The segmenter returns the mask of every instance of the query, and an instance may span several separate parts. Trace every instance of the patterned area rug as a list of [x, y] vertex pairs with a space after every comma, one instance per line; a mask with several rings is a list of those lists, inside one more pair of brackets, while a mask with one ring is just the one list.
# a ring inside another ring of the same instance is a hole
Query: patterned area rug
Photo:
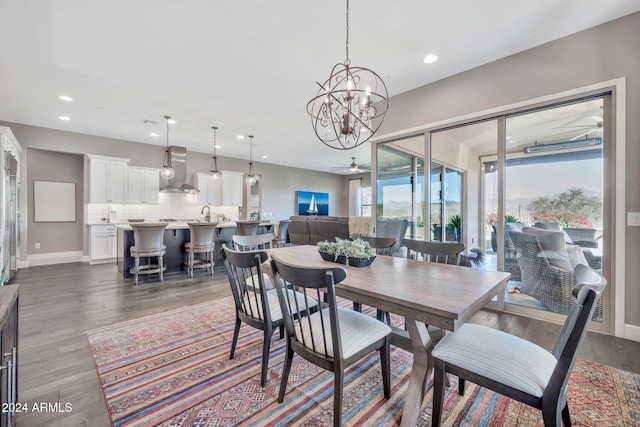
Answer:
[[[333, 424], [333, 374], [320, 369], [295, 356], [284, 404], [278, 404], [277, 397], [284, 354], [284, 341], [274, 334], [266, 389], [259, 386], [262, 344], [262, 332], [246, 326], [242, 327], [234, 361], [229, 359], [234, 319], [233, 299], [225, 298], [86, 332], [114, 426], [265, 426], [288, 425], [323, 426]], [[579, 359], [570, 381], [570, 408], [574, 426], [640, 426], [640, 376]], [[392, 347], [392, 397], [386, 401], [382, 395], [380, 363], [376, 354], [351, 367], [346, 374], [343, 407], [344, 425], [390, 426], [399, 425], [412, 359], [411, 353]], [[538, 411], [469, 383], [464, 397], [460, 397], [454, 388], [447, 391], [443, 422], [444, 426], [541, 426], [543, 421]], [[417, 425], [430, 426], [431, 398], [429, 394]], [[375, 314], [371, 308], [364, 313]], [[394, 322], [402, 323], [396, 316]]]

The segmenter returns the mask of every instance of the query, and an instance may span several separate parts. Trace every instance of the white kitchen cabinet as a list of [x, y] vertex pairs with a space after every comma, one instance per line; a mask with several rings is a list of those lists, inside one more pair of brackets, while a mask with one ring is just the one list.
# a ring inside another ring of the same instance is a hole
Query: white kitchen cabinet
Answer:
[[229, 206], [242, 206], [243, 192], [244, 174], [240, 172], [228, 171], [222, 171], [222, 205]]
[[134, 167], [130, 166], [127, 173], [128, 177], [128, 203], [133, 204], [159, 204], [159, 169], [139, 167]]
[[127, 165], [130, 159], [103, 156], [87, 154], [89, 173], [89, 199], [90, 203], [126, 203], [127, 199]]
[[222, 182], [221, 178], [213, 179], [210, 174], [200, 173], [195, 174], [195, 187], [199, 189], [198, 197], [199, 203], [205, 205], [218, 206], [223, 205], [222, 200]]
[[90, 264], [107, 263], [116, 261], [117, 253], [117, 230], [115, 226], [109, 225], [92, 225], [90, 228], [91, 243]]

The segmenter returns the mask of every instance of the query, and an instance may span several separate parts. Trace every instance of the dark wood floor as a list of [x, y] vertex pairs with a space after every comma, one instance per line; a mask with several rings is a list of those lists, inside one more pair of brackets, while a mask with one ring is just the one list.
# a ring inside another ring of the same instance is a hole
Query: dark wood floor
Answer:
[[[132, 279], [119, 278], [115, 264], [93, 266], [77, 263], [51, 266], [33, 267], [19, 271], [11, 283], [20, 283], [19, 380], [19, 400], [30, 405], [41, 402], [71, 404], [72, 410], [67, 413], [34, 413], [20, 414], [17, 421], [20, 427], [45, 426], [87, 426], [92, 427], [109, 426], [110, 422], [84, 332], [95, 328], [145, 316], [230, 295], [230, 291], [222, 264], [216, 266], [214, 279], [202, 273], [192, 280], [183, 275], [174, 275], [166, 278], [164, 284], [149, 281], [134, 288]], [[640, 374], [640, 343], [589, 332], [580, 357]], [[560, 325], [511, 315], [482, 311], [472, 321], [510, 332], [550, 349], [560, 330]]]

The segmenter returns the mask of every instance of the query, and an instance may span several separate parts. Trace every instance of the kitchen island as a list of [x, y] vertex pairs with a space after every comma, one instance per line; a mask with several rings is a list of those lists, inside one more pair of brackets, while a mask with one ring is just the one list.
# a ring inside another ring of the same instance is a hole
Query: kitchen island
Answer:
[[[169, 274], [179, 272], [186, 272], [186, 264], [187, 255], [184, 249], [184, 243], [190, 241], [189, 225], [185, 222], [176, 221], [174, 222], [169, 222], [164, 233], [164, 243], [166, 247], [166, 253], [164, 256], [164, 264], [166, 268], [165, 274]], [[132, 227], [128, 224], [117, 224], [117, 265], [119, 274], [123, 277], [131, 277], [130, 269], [134, 266], [134, 259], [130, 255], [130, 249], [134, 244], [134, 235]], [[215, 262], [222, 261], [220, 250], [224, 242], [230, 248], [232, 244], [231, 237], [237, 233], [237, 225], [233, 222], [216, 225], [215, 239]], [[274, 224], [269, 222], [261, 223], [258, 229], [258, 234], [272, 232]]]

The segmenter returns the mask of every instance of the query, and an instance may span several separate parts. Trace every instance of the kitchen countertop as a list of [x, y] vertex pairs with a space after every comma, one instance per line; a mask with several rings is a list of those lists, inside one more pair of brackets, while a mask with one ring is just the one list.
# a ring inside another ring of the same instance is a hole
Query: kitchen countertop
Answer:
[[[173, 221], [175, 222], [167, 222], [167, 226], [166, 229], [188, 229], [188, 222]], [[98, 224], [101, 225], [112, 225], [125, 230], [131, 230], [132, 228], [129, 223], [112, 223], [108, 224]], [[236, 223], [232, 221], [219, 224], [215, 228], [233, 228], [238, 227]], [[275, 224], [271, 222], [260, 223], [261, 226], [274, 226]], [[147, 223], [153, 222], [152, 220]], [[98, 225], [97, 223], [93, 225]]]

